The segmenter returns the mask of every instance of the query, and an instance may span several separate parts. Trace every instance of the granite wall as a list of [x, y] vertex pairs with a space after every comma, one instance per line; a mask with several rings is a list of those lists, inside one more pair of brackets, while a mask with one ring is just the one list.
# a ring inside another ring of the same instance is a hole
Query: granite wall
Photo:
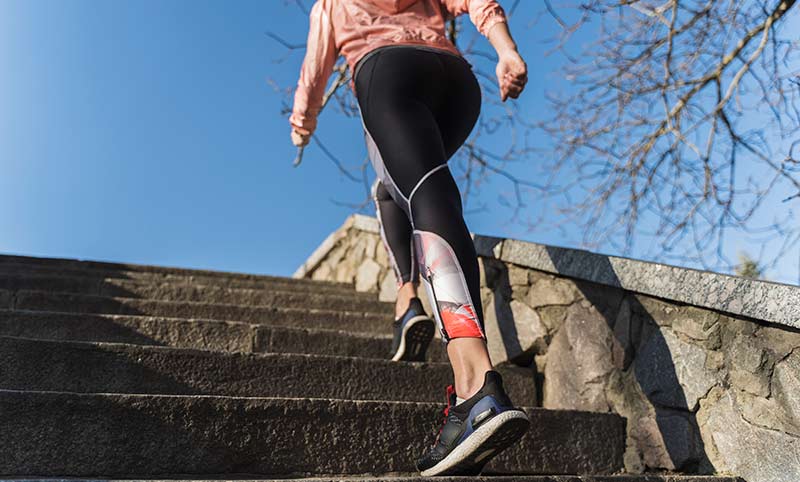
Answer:
[[[508, 362], [535, 367], [538, 375], [540, 399], [517, 403], [620, 414], [627, 418], [628, 442], [624, 465], [629, 472], [668, 471], [688, 473], [728, 473], [742, 476], [750, 482], [800, 481], [800, 329], [800, 288], [510, 240], [474, 236], [482, 273], [482, 295], [490, 353], [494, 363]], [[326, 239], [294, 276], [354, 283], [358, 290], [377, 292], [382, 300], [395, 300], [395, 280], [374, 218], [354, 215]]]

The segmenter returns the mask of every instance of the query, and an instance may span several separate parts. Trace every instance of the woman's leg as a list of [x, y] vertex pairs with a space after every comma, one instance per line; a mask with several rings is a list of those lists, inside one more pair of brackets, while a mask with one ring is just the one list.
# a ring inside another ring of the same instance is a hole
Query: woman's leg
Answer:
[[444, 329], [443, 337], [447, 342], [447, 352], [453, 369], [456, 394], [463, 399], [469, 398], [482, 387], [485, 373], [492, 369], [485, 338], [482, 305], [480, 297], [480, 280], [477, 256], [469, 231], [463, 219], [460, 194], [453, 178], [448, 169], [441, 169], [429, 177], [417, 190], [411, 202], [414, 222], [414, 234], [420, 254], [421, 273], [429, 294], [439, 309], [440, 328]]
[[[461, 148], [471, 132], [480, 112], [481, 98], [480, 86], [471, 71], [463, 68], [461, 60], [442, 55], [440, 57], [450, 77], [448, 81], [451, 86], [449, 95], [445, 98], [436, 120], [442, 136], [446, 156], [448, 160]], [[447, 345], [448, 356], [454, 373], [456, 393], [461, 398], [466, 399], [480, 389], [486, 372], [492, 369], [492, 365], [484, 336], [483, 338], [462, 337], [451, 340]], [[474, 299], [481, 305], [479, 286], [480, 278], [476, 253], [464, 262], [472, 271], [471, 276], [477, 289]], [[475, 308], [479, 313], [482, 328], [484, 325], [484, 313], [480, 305]], [[474, 254], [474, 243], [471, 250]]]
[[395, 309], [395, 319], [401, 317], [408, 307], [411, 298], [417, 297], [417, 288], [419, 281], [417, 266], [412, 240], [412, 227], [406, 214], [394, 201], [378, 178], [372, 186], [372, 197], [376, 207], [376, 212], [380, 230], [380, 235], [394, 272], [398, 291]]
[[485, 344], [478, 264], [473, 243], [463, 218], [460, 193], [447, 165], [447, 160], [468, 136], [480, 113], [480, 88], [468, 65], [459, 59], [442, 59], [446, 55], [411, 49], [389, 49], [376, 54], [363, 65], [356, 80], [359, 104], [371, 161], [387, 192], [410, 219], [420, 269], [443, 340], [447, 343], [456, 382], [456, 395], [465, 399], [473, 395], [482, 384], [484, 374], [492, 367]]

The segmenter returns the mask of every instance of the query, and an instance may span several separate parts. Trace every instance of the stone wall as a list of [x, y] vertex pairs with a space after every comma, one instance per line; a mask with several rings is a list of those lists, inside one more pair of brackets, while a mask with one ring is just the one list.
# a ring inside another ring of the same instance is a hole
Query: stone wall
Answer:
[[[800, 329], [800, 288], [512, 240], [474, 236], [482, 274], [482, 295], [490, 353], [494, 363], [511, 362], [537, 369], [541, 407], [617, 413], [627, 418], [628, 442], [624, 463], [628, 472], [663, 471], [737, 474], [751, 482], [800, 481]], [[358, 290], [377, 292], [382, 300], [394, 300], [395, 281], [373, 217], [354, 215], [325, 241], [294, 276], [354, 283]]]

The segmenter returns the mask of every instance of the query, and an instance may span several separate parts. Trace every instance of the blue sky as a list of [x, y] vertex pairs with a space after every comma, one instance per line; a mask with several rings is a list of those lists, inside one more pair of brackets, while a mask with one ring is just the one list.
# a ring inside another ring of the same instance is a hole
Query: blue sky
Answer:
[[[296, 150], [289, 141], [287, 115], [281, 113], [283, 97], [270, 88], [268, 78], [287, 88], [295, 84], [303, 50], [288, 53], [264, 32], [271, 31], [291, 42], [304, 43], [308, 21], [294, 5], [283, 1], [161, 0], [114, 1], [86, 0], [0, 0], [0, 183], [0, 252], [7, 253], [92, 259], [290, 275], [331, 231], [338, 227], [354, 209], [340, 204], [363, 201], [363, 187], [344, 178], [315, 145], [307, 149], [300, 168], [290, 166]], [[542, 40], [555, 32], [555, 26], [542, 21], [531, 29], [523, 17], [512, 19], [511, 28], [530, 69], [528, 88], [519, 101], [521, 109], [536, 113], [544, 108], [543, 93], [559, 60], [543, 56]], [[577, 227], [560, 232], [529, 232], [510, 224], [495, 198], [504, 187], [491, 182], [480, 193], [489, 208], [467, 215], [471, 231], [566, 246], [578, 246]], [[317, 134], [326, 146], [351, 165], [360, 164], [366, 155], [360, 121], [331, 109], [321, 115]], [[792, 281], [796, 268], [771, 275]]]

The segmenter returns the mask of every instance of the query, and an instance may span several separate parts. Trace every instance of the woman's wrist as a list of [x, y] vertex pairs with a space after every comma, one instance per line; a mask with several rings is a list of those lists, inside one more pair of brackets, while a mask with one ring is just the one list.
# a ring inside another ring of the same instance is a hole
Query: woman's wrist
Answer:
[[490, 29], [488, 38], [499, 58], [508, 57], [519, 56], [517, 46], [510, 34], [507, 22], [499, 22]]
[[498, 58], [506, 58], [513, 57], [511, 58], [521, 57], [521, 56], [515, 45], [514, 47], [506, 48], [497, 51]]

